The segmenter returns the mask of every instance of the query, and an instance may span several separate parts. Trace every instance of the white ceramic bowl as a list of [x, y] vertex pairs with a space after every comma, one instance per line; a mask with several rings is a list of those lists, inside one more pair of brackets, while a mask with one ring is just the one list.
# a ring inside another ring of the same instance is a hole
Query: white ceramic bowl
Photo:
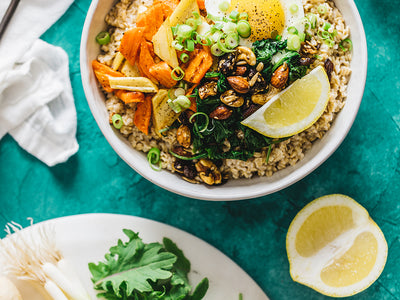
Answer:
[[105, 97], [99, 88], [91, 67], [91, 61], [96, 58], [100, 50], [98, 45], [95, 41], [95, 36], [107, 27], [103, 19], [116, 0], [93, 0], [87, 15], [82, 34], [80, 58], [83, 87], [92, 113], [106, 139], [121, 158], [142, 176], [161, 187], [172, 192], [189, 197], [206, 200], [223, 201], [246, 199], [262, 196], [278, 191], [291, 185], [308, 175], [325, 161], [339, 146], [352, 126], [361, 102], [365, 85], [367, 70], [367, 48], [365, 34], [360, 16], [353, 0], [335, 0], [336, 5], [342, 13], [347, 24], [350, 28], [354, 55], [351, 63], [352, 73], [348, 88], [348, 96], [346, 104], [335, 120], [332, 127], [322, 139], [314, 143], [313, 147], [308, 151], [303, 159], [294, 166], [282, 170], [269, 177], [257, 177], [250, 179], [231, 180], [220, 186], [208, 186], [200, 184], [192, 184], [182, 180], [179, 176], [166, 171], [156, 172], [150, 168], [145, 154], [132, 148], [126, 139], [110, 126], [108, 122], [108, 115], [105, 105]]

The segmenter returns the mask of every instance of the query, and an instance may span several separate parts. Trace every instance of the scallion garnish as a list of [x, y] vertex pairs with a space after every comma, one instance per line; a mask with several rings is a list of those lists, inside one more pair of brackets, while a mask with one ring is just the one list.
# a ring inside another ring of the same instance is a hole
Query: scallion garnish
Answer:
[[349, 51], [351, 51], [353, 47], [352, 41], [348, 38], [344, 39], [339, 45], [339, 46], [344, 52]]
[[103, 45], [105, 45], [109, 43], [111, 39], [110, 35], [107, 31], [103, 31], [101, 32], [96, 36], [96, 40], [98, 44]]
[[298, 31], [296, 27], [292, 26], [287, 29], [288, 33], [292, 34], [296, 34], [297, 36], [298, 32]]
[[189, 119], [189, 122], [192, 123], [193, 118], [195, 118], [197, 116], [203, 116], [205, 119], [205, 123], [203, 127], [204, 128], [199, 129], [199, 132], [203, 132], [208, 128], [209, 122], [209, 116], [206, 114], [202, 112], [198, 112], [194, 113]]
[[218, 44], [214, 44], [213, 46], [212, 44], [211, 50], [210, 48], [212, 55], [219, 57], [217, 56], [222, 56], [224, 53], [220, 48]]
[[237, 21], [239, 17], [240, 13], [239, 15], [239, 12], [234, 10], [235, 11], [233, 11], [230, 13], [229, 18], [233, 20], [233, 21]]
[[287, 43], [287, 47], [289, 50], [298, 51], [300, 49], [301, 45], [301, 41], [299, 36], [297, 35], [290, 35], [288, 38]]
[[239, 19], [240, 20], [246, 20], [247, 22], [248, 18], [248, 14], [245, 12], [241, 13], [240, 12]]
[[182, 53], [180, 57], [180, 60], [184, 63], [188, 62], [189, 59], [189, 55], [186, 53]]
[[238, 46], [239, 42], [239, 38], [238, 34], [234, 33], [229, 33], [225, 39], [225, 44], [228, 48], [232, 49]]
[[112, 117], [112, 121], [113, 125], [116, 129], [120, 129], [123, 125], [123, 120], [121, 116], [122, 115], [116, 114], [115, 113]]
[[152, 147], [147, 154], [147, 159], [149, 163], [151, 168], [156, 171], [160, 171], [161, 169], [161, 163], [160, 158], [161, 154], [159, 149], [155, 147]]
[[179, 67], [175, 67], [171, 72], [171, 76], [173, 80], [179, 81], [183, 79], [185, 75], [184, 71], [178, 66]]
[[207, 157], [208, 156], [207, 153], [202, 153], [198, 155], [190, 157], [186, 157], [186, 156], [179, 155], [170, 150], [170, 154], [179, 159], [184, 160], [194, 160]]
[[317, 9], [319, 14], [323, 15], [324, 14], [327, 12], [327, 8], [326, 5], [322, 4], [320, 5], [319, 5]]
[[293, 14], [297, 12], [298, 10], [298, 5], [294, 4], [292, 4], [289, 8], [290, 12]]
[[220, 3], [218, 7], [220, 11], [225, 12], [229, 9], [230, 4], [231, 3], [227, 1], [224, 1], [220, 2]]
[[239, 35], [243, 38], [248, 38], [251, 34], [251, 27], [248, 21], [244, 20], [239, 20], [237, 24], [237, 31]]

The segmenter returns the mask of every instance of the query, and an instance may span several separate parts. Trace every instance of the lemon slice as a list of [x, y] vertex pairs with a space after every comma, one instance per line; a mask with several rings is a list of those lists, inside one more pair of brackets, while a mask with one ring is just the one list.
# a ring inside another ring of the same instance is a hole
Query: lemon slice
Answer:
[[317, 121], [324, 111], [329, 99], [330, 85], [327, 75], [323, 67], [319, 66], [302, 78], [296, 81], [286, 89], [281, 92], [274, 97], [253, 114], [241, 122], [241, 123], [266, 136], [276, 138], [288, 137], [303, 131], [308, 128]]
[[371, 285], [380, 275], [386, 262], [388, 249], [384, 235], [375, 222], [370, 218], [368, 213], [364, 208], [351, 198], [343, 195], [336, 194], [322, 197], [315, 200], [309, 204], [296, 215], [289, 228], [286, 241], [287, 252], [290, 265], [290, 273], [293, 280], [308, 286], [323, 294], [334, 297], [343, 297], [350, 296], [362, 291]]

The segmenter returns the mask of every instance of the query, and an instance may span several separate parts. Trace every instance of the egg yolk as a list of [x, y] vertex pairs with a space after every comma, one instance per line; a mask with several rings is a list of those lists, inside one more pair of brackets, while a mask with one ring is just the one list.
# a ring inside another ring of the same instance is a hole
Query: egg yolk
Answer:
[[260, 40], [268, 38], [273, 38], [277, 35], [281, 35], [283, 31], [285, 22], [285, 14], [281, 2], [278, 0], [232, 0], [230, 8], [241, 13], [246, 12], [250, 18], [248, 19], [252, 32], [249, 38], [252, 41]]

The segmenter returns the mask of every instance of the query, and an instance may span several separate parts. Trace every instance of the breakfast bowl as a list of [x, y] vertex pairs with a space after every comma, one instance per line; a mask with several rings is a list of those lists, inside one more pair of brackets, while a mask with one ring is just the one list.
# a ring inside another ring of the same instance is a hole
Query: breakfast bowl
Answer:
[[353, 53], [350, 64], [351, 74], [347, 87], [345, 104], [335, 116], [331, 126], [321, 138], [313, 141], [312, 146], [297, 163], [278, 170], [269, 176], [252, 176], [248, 178], [231, 179], [223, 184], [210, 186], [203, 184], [194, 184], [184, 180], [176, 174], [164, 169], [156, 171], [150, 166], [146, 153], [134, 149], [128, 139], [112, 126], [110, 126], [110, 116], [106, 106], [106, 97], [97, 80], [92, 68], [92, 61], [96, 59], [101, 51], [99, 45], [96, 41], [96, 36], [107, 28], [104, 18], [117, 1], [114, 0], [93, 0], [87, 15], [82, 34], [80, 54], [81, 73], [84, 90], [91, 112], [104, 136], [115, 151], [126, 163], [142, 176], [157, 185], [167, 190], [183, 196], [199, 199], [217, 201], [226, 201], [246, 199], [264, 196], [281, 190], [297, 182], [312, 172], [333, 154], [343, 141], [350, 129], [356, 117], [363, 95], [367, 71], [367, 50], [365, 34], [360, 16], [353, 0], [338, 0], [334, 1], [351, 33], [352, 53]]

